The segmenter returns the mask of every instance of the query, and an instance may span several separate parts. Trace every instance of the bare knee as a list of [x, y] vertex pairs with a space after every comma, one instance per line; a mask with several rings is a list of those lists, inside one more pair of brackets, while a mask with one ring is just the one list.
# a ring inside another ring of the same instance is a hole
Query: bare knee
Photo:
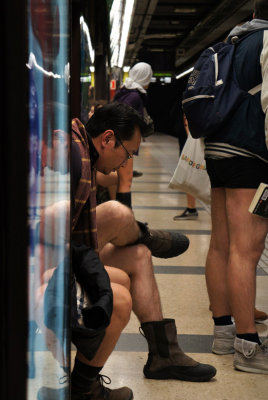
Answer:
[[131, 285], [130, 279], [127, 273], [122, 270], [118, 270], [120, 269], [117, 270], [120, 272], [120, 284], [125, 287], [129, 292]]
[[242, 260], [244, 259], [248, 262], [255, 268], [258, 262], [265, 247], [265, 245], [264, 241], [258, 240], [260, 241], [254, 240], [256, 241], [247, 241], [247, 243], [235, 243], [230, 246], [230, 258], [232, 259], [236, 259], [238, 258]]
[[112, 200], [105, 203], [103, 204], [106, 204], [107, 212], [107, 219], [108, 217], [110, 223], [114, 223], [116, 227], [123, 225], [121, 224], [126, 225], [131, 224], [135, 221], [134, 215], [131, 209], [118, 201]]
[[105, 266], [105, 268], [109, 276], [111, 283], [116, 283], [122, 286], [123, 286], [128, 290], [130, 290], [130, 279], [127, 273], [124, 271], [118, 268], [107, 266]]
[[112, 285], [113, 295], [113, 316], [119, 320], [122, 325], [122, 329], [126, 326], [130, 318], [130, 316], [132, 308], [132, 301], [130, 293], [126, 288], [121, 285], [112, 282], [111, 287]]

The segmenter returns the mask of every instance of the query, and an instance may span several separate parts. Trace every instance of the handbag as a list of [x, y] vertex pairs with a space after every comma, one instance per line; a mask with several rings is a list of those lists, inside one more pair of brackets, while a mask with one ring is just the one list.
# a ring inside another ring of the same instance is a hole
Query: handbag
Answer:
[[173, 189], [178, 188], [202, 201], [207, 204], [210, 204], [211, 188], [209, 177], [206, 169], [206, 165], [204, 157], [204, 141], [202, 138], [198, 139], [193, 139], [191, 135], [189, 134], [186, 141], [179, 158], [178, 164], [171, 179], [168, 187]]

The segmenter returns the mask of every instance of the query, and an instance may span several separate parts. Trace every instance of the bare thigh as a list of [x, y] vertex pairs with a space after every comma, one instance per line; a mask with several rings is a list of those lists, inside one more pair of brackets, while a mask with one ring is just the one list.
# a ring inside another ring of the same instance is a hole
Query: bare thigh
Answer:
[[251, 257], [257, 262], [263, 250], [265, 240], [268, 230], [268, 220], [264, 218], [251, 214], [248, 210], [250, 204], [257, 189], [226, 189], [226, 203], [229, 232], [230, 242], [230, 252], [238, 252], [245, 255], [247, 257]]

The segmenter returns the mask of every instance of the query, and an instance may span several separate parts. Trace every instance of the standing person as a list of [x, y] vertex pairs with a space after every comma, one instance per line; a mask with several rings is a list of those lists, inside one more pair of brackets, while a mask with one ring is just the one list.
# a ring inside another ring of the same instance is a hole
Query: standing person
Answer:
[[[214, 320], [214, 339], [212, 351], [217, 354], [234, 353], [234, 368], [247, 372], [268, 374], [268, 339], [261, 343], [254, 321], [254, 310], [256, 290], [256, 266], [264, 248], [265, 239], [268, 231], [268, 220], [251, 214], [248, 209], [256, 190], [261, 182], [268, 183], [268, 51], [268, 2], [264, 0], [255, 0], [254, 6], [253, 20], [233, 29], [228, 37], [250, 35], [236, 45], [234, 60], [234, 72], [240, 87], [246, 91], [261, 85], [261, 90], [254, 95], [247, 95], [231, 117], [213, 137], [207, 139], [205, 148], [206, 164], [212, 187], [211, 200], [212, 232], [210, 245], [206, 263], [206, 275], [207, 287]], [[235, 326], [231, 321], [231, 311], [235, 321]]]
[[[194, 220], [198, 218], [198, 212], [196, 208], [196, 201], [195, 197], [188, 193], [186, 194], [187, 200], [187, 207], [183, 212], [182, 214], [174, 216], [172, 219], [176, 221], [181, 220]], [[187, 119], [184, 113], [183, 114], [183, 122], [185, 131], [187, 135], [187, 137], [190, 133]], [[179, 150], [182, 151], [182, 148]]]
[[[115, 94], [114, 101], [126, 104], [132, 107], [144, 117], [146, 112], [147, 94], [146, 90], [149, 86], [152, 75], [152, 69], [150, 65], [143, 62], [141, 62], [134, 65], [129, 72], [129, 76], [126, 80], [122, 88]], [[132, 204], [131, 197], [131, 188], [133, 175], [135, 172], [135, 176], [140, 176], [143, 174], [133, 170], [133, 159], [131, 159], [125, 167], [118, 170], [118, 179], [119, 177], [116, 199], [131, 208]]]

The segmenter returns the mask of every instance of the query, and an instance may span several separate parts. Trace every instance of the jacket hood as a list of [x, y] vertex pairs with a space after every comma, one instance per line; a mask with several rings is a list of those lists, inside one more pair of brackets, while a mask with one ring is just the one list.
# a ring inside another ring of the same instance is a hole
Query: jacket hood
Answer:
[[239, 37], [247, 34], [256, 30], [263, 29], [268, 29], [268, 20], [254, 19], [250, 21], [248, 21], [245, 23], [243, 25], [234, 27], [229, 34], [228, 37], [239, 36]]

